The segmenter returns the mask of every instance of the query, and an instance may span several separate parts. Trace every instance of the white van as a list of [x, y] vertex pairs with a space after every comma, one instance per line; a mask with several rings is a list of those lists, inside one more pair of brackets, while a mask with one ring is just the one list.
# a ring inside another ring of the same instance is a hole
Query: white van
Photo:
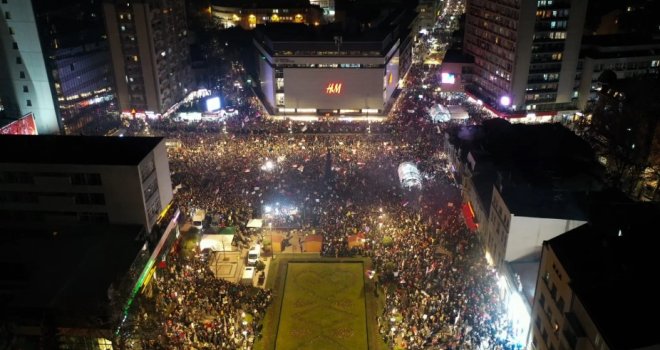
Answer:
[[192, 226], [202, 231], [203, 227], [206, 214], [206, 211], [201, 209], [197, 209], [194, 213], [192, 220]]
[[261, 245], [259, 244], [255, 244], [257, 245], [252, 246], [248, 252], [247, 257], [247, 265], [252, 266], [254, 266], [259, 259], [260, 258], [261, 250]]
[[253, 279], [255, 271], [255, 267], [247, 266], [244, 270], [241, 281], [242, 284], [253, 286]]

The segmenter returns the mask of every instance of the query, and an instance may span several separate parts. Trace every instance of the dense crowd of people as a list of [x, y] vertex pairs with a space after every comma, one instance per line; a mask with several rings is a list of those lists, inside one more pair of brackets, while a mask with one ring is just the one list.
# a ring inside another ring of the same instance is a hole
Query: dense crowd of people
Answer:
[[[464, 105], [472, 118], [468, 123], [477, 123], [489, 114], [481, 106], [471, 103], [465, 95], [451, 95], [415, 88], [404, 92], [392, 110], [392, 116], [385, 122], [363, 123], [330, 121], [300, 123], [267, 119], [257, 100], [246, 92], [237, 116], [220, 122], [184, 123], [171, 120], [129, 121], [126, 127], [135, 131], [148, 129], [151, 134], [164, 136], [176, 142], [168, 149], [173, 184], [176, 188], [175, 200], [187, 215], [200, 208], [218, 217], [219, 226], [236, 226], [240, 232], [251, 218], [267, 216], [274, 207], [287, 215], [269, 219], [273, 225], [319, 234], [323, 237], [320, 255], [330, 257], [361, 255], [371, 257], [376, 273], [376, 292], [384, 295], [385, 305], [376, 319], [382, 339], [392, 348], [419, 349], [513, 349], [494, 271], [487, 265], [481, 253], [477, 236], [465, 226], [460, 210], [460, 189], [450, 173], [442, 147], [444, 132], [451, 124], [433, 124], [425, 114], [426, 108], [436, 103]], [[143, 349], [250, 349], [260, 332], [260, 323], [271, 298], [270, 291], [239, 285], [215, 278], [203, 260], [175, 256], [155, 279], [153, 304], [149, 312], [140, 313], [141, 323], [159, 318], [163, 323], [156, 336], [142, 342]], [[396, 170], [402, 162], [413, 162], [422, 175], [423, 188], [403, 189]], [[421, 86], [434, 83], [438, 72], [415, 65], [408, 74], [407, 86]], [[349, 249], [349, 235], [361, 234], [365, 242]]]

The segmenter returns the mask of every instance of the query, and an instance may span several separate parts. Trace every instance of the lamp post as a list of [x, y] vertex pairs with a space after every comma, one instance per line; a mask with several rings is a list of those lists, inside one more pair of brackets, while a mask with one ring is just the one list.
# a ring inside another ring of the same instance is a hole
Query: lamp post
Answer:
[[272, 225], [272, 224], [270, 221], [268, 225], [269, 226], [269, 230], [271, 239], [271, 248], [273, 260], [275, 257], [275, 250], [273, 238]]

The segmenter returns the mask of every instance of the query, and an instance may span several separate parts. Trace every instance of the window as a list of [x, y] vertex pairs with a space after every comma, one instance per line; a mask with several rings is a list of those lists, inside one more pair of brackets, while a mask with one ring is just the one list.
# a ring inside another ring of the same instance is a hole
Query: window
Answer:
[[5, 18], [7, 19], [11, 19], [11, 16], [9, 11], [6, 11], [5, 14]]
[[25, 93], [29, 92], [28, 86], [27, 85], [23, 85], [23, 92]]
[[70, 71], [74, 71], [75, 69], [73, 62], [71, 65], [70, 63]]
[[9, 32], [12, 36], [14, 33], [14, 31], [12, 27], [7, 28], [9, 29]]
[[12, 45], [13, 49], [18, 49], [18, 44], [15, 42], [14, 41]]
[[25, 79], [25, 73], [24, 71], [20, 71], [19, 76], [21, 79]]
[[3, 5], [4, 4], [7, 4], [7, 0], [2, 0]]
[[16, 57], [16, 63], [18, 64], [22, 64], [22, 58], [19, 56], [20, 57]]
[[32, 106], [32, 104], [31, 100], [28, 99], [26, 102], [27, 106]]

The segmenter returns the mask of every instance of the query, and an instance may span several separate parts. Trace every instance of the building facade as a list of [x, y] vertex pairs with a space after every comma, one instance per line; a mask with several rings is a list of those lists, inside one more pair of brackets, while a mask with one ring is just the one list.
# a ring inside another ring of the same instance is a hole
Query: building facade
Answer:
[[216, 19], [223, 28], [230, 28], [235, 26], [239, 26], [245, 30], [253, 29], [258, 25], [272, 23], [302, 23], [310, 25], [319, 25], [324, 23], [323, 11], [320, 7], [307, 4], [306, 6], [276, 6], [267, 3], [259, 4], [262, 6], [257, 7], [247, 6], [251, 4], [236, 3], [236, 4], [223, 2], [222, 4], [211, 4], [211, 10], [212, 16]]
[[575, 110], [577, 97], [576, 74], [587, 5], [587, 0], [470, 0], [467, 2], [464, 46], [464, 52], [474, 57], [474, 75], [468, 91], [503, 116], [512, 116], [543, 113], [558, 114], [563, 111]]
[[55, 104], [52, 83], [49, 77], [35, 16], [31, 1], [3, 1], [0, 5], [2, 16], [0, 22], [0, 41], [3, 45], [0, 49], [0, 97], [0, 108], [7, 119], [18, 119], [30, 113], [34, 116], [36, 127], [39, 134], [58, 134], [62, 131], [60, 118]]
[[647, 38], [643, 35], [609, 35], [586, 37], [582, 47], [580, 66], [580, 83], [578, 93], [578, 109], [585, 110], [595, 102], [602, 85], [599, 81], [601, 74], [606, 71], [610, 71], [616, 74], [616, 79], [628, 79], [656, 75], [660, 70], [660, 40], [652, 38]]
[[[69, 122], [72, 117], [77, 116], [87, 108], [114, 100], [109, 49], [101, 12], [101, 3], [97, 1], [85, 1], [74, 4], [47, 2], [37, 2], [36, 10], [42, 35], [45, 39], [44, 45], [49, 57], [49, 69], [53, 78], [56, 93], [61, 114], [66, 128], [71, 126]], [[75, 133], [76, 130], [66, 130]]]
[[149, 233], [159, 215], [172, 200], [173, 195], [165, 141], [161, 138], [133, 138], [66, 136], [0, 136], [0, 149], [12, 149], [11, 154], [4, 154], [0, 159], [2, 166], [0, 173], [0, 222], [6, 227], [40, 228], [47, 227], [53, 229], [92, 223], [129, 224], [141, 224]]
[[[655, 322], [650, 322], [643, 316], [660, 311], [660, 306], [654, 293], [638, 283], [656, 272], [655, 249], [658, 243], [657, 237], [648, 234], [647, 228], [658, 225], [657, 214], [660, 208], [656, 205], [626, 203], [619, 207], [611, 207], [603, 216], [544, 243], [532, 311], [532, 330], [527, 348], [535, 350], [568, 349], [612, 350], [617, 349], [659, 349], [660, 338], [655, 330]], [[597, 221], [610, 221], [604, 224]]]
[[163, 113], [176, 103], [182, 100], [193, 88], [193, 77], [190, 61], [185, 5], [184, 0], [132, 0], [126, 1], [106, 0], [103, 5], [106, 28], [114, 72], [114, 80], [119, 107], [122, 112], [130, 111]]
[[[283, 28], [278, 34], [258, 27], [254, 43], [258, 57], [258, 74], [265, 105], [278, 114], [345, 115], [382, 115], [389, 106], [394, 92], [399, 86], [399, 80], [410, 65], [412, 51], [401, 47], [403, 42], [409, 49], [410, 44], [409, 35], [397, 35], [404, 31], [408, 34], [407, 27], [403, 31], [401, 25], [375, 35], [377, 39], [333, 37], [314, 40], [313, 28], [301, 25], [296, 28]], [[300, 36], [299, 32], [307, 32], [308, 36]]]

